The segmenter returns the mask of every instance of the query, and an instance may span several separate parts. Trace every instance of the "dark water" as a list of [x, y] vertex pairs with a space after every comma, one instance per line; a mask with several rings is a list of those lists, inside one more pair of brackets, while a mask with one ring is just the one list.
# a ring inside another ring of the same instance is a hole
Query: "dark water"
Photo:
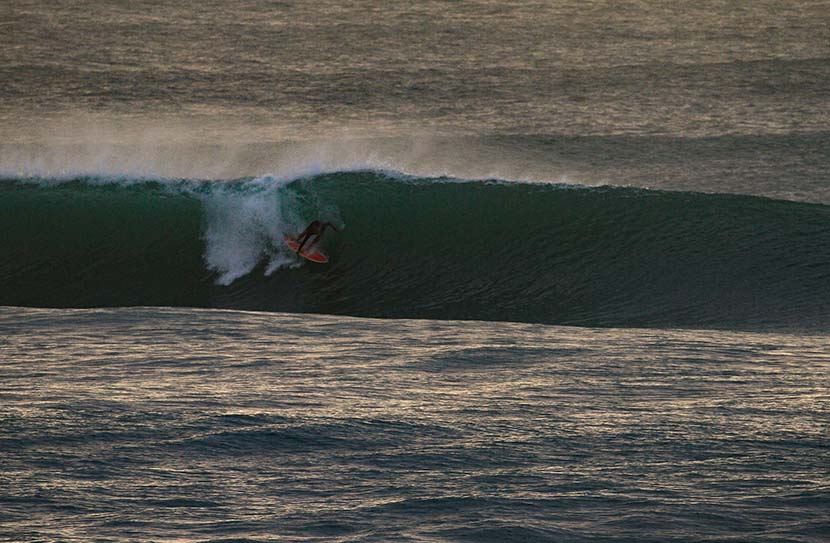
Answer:
[[[830, 320], [830, 10], [824, 1], [576, 2], [497, 1], [390, 3], [364, 1], [92, 2], [13, 0], [0, 8], [0, 537], [9, 541], [825, 541], [830, 537], [828, 331]], [[332, 263], [318, 268], [286, 252], [281, 239], [316, 218], [331, 220], [343, 230], [322, 241]]]
[[[0, 261], [0, 305], [80, 307], [139, 305], [190, 306], [357, 315], [373, 317], [467, 319], [614, 326], [825, 329], [830, 321], [830, 207], [781, 201], [749, 196], [649, 191], [641, 189], [405, 178], [370, 172], [325, 174], [286, 183], [270, 178], [225, 183], [91, 179], [3, 184], [0, 225], [6, 236]], [[322, 243], [332, 260], [328, 266], [304, 265], [281, 241], [318, 216], [346, 228]]]

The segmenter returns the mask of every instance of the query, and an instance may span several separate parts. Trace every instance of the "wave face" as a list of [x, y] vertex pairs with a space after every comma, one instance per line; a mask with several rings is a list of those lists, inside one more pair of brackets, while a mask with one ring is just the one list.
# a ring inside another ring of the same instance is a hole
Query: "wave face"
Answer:
[[[652, 191], [640, 189], [419, 178], [370, 171], [332, 173], [291, 180], [266, 177], [228, 182], [79, 178], [57, 180], [9, 179], [0, 183], [0, 305], [76, 307], [149, 305], [342, 314], [375, 317], [493, 320], [600, 326], [755, 328], [760, 327], [822, 328], [830, 324], [830, 207], [745, 196]], [[339, 234], [328, 233], [322, 244], [332, 261], [324, 266], [299, 261], [281, 242], [283, 233], [296, 233], [315, 217], [343, 226]]]

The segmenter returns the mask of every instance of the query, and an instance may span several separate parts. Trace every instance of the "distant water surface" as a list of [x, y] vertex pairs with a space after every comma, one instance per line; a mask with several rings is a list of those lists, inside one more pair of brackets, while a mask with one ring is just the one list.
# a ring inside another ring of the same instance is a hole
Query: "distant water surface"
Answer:
[[547, 180], [766, 195], [778, 198], [830, 202], [827, 184], [830, 111], [830, 15], [825, 2], [771, 0], [738, 4], [713, 0], [668, 5], [655, 0], [635, 2], [433, 1], [413, 3], [260, 1], [159, 3], [147, 11], [128, 3], [14, 0], [0, 14], [0, 81], [0, 171], [53, 175], [68, 172], [133, 174], [215, 179], [290, 173], [315, 167], [334, 172], [348, 166], [377, 167], [430, 176]]

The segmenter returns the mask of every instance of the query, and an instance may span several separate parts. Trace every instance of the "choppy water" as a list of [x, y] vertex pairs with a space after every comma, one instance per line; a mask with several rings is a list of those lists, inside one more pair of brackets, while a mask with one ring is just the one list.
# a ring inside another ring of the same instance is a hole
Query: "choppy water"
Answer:
[[[0, 538], [11, 541], [826, 541], [830, 535], [828, 432], [830, 288], [830, 8], [822, 1], [578, 2], [493, 1], [447, 2], [245, 1], [152, 3], [13, 0], [0, 9]], [[323, 240], [332, 264], [317, 268], [286, 253], [280, 239], [318, 217], [337, 223], [342, 231]]]
[[0, 172], [45, 175], [108, 173], [208, 179], [223, 179], [321, 169], [335, 172], [354, 165], [432, 176], [517, 179], [658, 187], [694, 191], [743, 193], [828, 203], [830, 198], [826, 181], [830, 90], [830, 13], [823, 2], [769, 0], [738, 4], [714, 0], [668, 5], [659, 1], [618, 2], [434, 1], [413, 3], [260, 1], [159, 3], [147, 11], [126, 3], [16, 0], [0, 13], [0, 81]]
[[360, 319], [325, 316], [163, 309], [66, 310], [3, 309], [2, 314], [2, 476], [3, 531], [18, 540], [337, 541], [698, 541], [702, 540], [825, 541], [828, 533], [828, 427], [830, 414], [828, 337], [714, 332], [571, 328], [499, 323]]

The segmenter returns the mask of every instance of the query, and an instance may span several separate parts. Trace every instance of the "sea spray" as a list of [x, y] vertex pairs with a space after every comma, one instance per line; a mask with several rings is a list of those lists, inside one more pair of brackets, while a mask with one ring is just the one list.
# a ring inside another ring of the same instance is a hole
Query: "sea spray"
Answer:
[[205, 244], [204, 258], [207, 268], [218, 275], [216, 282], [221, 285], [229, 285], [237, 279], [251, 272], [264, 258], [268, 259], [266, 275], [284, 266], [297, 265], [297, 260], [289, 256], [290, 250], [281, 242], [284, 233], [297, 231], [302, 228], [296, 193], [285, 189], [285, 182], [266, 177], [236, 184], [216, 184], [214, 189], [201, 196], [204, 206], [206, 222], [204, 238]]

